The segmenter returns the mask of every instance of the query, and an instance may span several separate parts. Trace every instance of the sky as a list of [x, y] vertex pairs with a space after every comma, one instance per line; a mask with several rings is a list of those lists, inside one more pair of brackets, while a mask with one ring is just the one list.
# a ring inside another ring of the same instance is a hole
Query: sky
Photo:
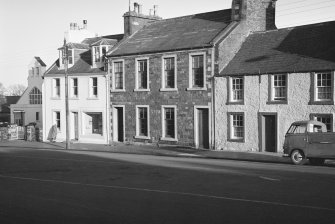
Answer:
[[[63, 44], [64, 32], [68, 30], [71, 22], [82, 24], [82, 20], [88, 20], [88, 30], [101, 35], [106, 35], [123, 33], [123, 19], [122, 15], [128, 10], [129, 0], [96, 0], [92, 1], [74, 0], [60, 0], [56, 1], [44, 0], [0, 0], [0, 81], [6, 88], [10, 85], [17, 84], [27, 85], [28, 67], [34, 56], [39, 56], [46, 63], [48, 68], [57, 59], [58, 53], [57, 49]], [[276, 23], [278, 28], [282, 28], [335, 20], [335, 0], [278, 0], [276, 7]], [[158, 15], [164, 19], [230, 8], [232, 0], [138, 0], [137, 2], [143, 6], [143, 13], [147, 15], [154, 5], [158, 5]], [[134, 0], [130, 3], [133, 5]]]

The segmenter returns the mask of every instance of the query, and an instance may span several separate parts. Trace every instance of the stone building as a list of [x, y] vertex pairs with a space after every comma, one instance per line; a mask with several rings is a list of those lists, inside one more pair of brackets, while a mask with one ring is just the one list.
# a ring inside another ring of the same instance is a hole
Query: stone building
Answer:
[[[161, 19], [155, 13], [151, 16], [146, 16], [141, 13], [141, 6], [135, 5], [134, 11], [124, 13], [125, 39], [114, 47], [109, 53], [109, 70], [111, 78], [111, 86], [112, 140], [120, 142], [128, 141], [137, 142], [155, 142], [191, 146], [199, 148], [214, 148], [215, 113], [213, 77], [218, 74], [234, 56], [250, 32], [275, 29], [274, 17], [275, 11], [275, 0], [262, 1], [256, 0], [233, 0], [231, 9], [222, 10], [168, 19]], [[215, 91], [225, 91], [224, 87]]]
[[27, 88], [20, 98], [15, 104], [11, 104], [10, 108], [11, 112], [11, 123], [15, 123], [20, 126], [26, 125], [30, 123], [36, 123], [37, 127], [42, 127], [42, 88], [43, 78], [42, 80], [43, 75], [46, 70], [46, 64], [42, 61], [40, 57], [34, 57], [29, 65], [28, 76], [28, 86]]
[[334, 130], [334, 115], [335, 111], [334, 100], [335, 38], [335, 21], [263, 32], [255, 32], [248, 37], [236, 55], [220, 73], [215, 78], [215, 122], [216, 126], [215, 137], [215, 148], [221, 150], [232, 150], [272, 152], [282, 152], [282, 147], [286, 131], [292, 122], [302, 120], [316, 119], [326, 124], [329, 132]]
[[[44, 117], [43, 121], [44, 133], [46, 133], [43, 140], [46, 141], [48, 136], [49, 131], [53, 125], [57, 125], [58, 132], [56, 141], [66, 141], [66, 121], [65, 98], [65, 69], [64, 52], [67, 48], [68, 62], [68, 70], [67, 68], [68, 80], [69, 112], [70, 116], [69, 123], [70, 139], [78, 142], [91, 143], [108, 144], [110, 140], [109, 95], [109, 76], [105, 70], [105, 58], [106, 52], [114, 46], [117, 42], [123, 38], [123, 34], [97, 37], [90, 37], [91, 32], [87, 32], [87, 21], [84, 21], [82, 29], [75, 24], [71, 23], [70, 28], [70, 32], [66, 32], [65, 36], [67, 41], [66, 47], [59, 48], [59, 58], [46, 72], [44, 76], [43, 97], [43, 111]], [[82, 39], [87, 34], [89, 38]], [[72, 32], [74, 28], [76, 32]]]

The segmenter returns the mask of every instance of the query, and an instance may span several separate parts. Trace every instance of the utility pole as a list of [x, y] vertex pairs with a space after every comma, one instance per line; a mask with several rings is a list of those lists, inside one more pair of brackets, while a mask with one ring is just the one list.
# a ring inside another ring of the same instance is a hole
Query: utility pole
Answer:
[[65, 101], [66, 119], [66, 149], [70, 149], [70, 145], [69, 126], [69, 108], [68, 91], [68, 47], [66, 43], [66, 41], [64, 38], [63, 55], [64, 62], [65, 80]]

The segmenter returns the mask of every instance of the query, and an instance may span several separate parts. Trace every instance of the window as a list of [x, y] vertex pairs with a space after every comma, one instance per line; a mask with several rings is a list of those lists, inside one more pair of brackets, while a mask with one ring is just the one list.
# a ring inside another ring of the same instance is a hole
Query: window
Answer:
[[325, 124], [327, 128], [327, 132], [332, 132], [333, 130], [333, 115], [331, 114], [311, 114], [310, 117], [311, 120], [316, 120]]
[[66, 56], [65, 51], [63, 48], [60, 52], [61, 61], [64, 66], [65, 62], [65, 58], [67, 57], [68, 61], [68, 64], [73, 64], [73, 49], [69, 49], [67, 50], [67, 54]]
[[137, 125], [136, 132], [136, 137], [139, 138], [143, 138], [148, 139], [149, 137], [149, 106], [137, 106], [136, 109], [136, 127]]
[[32, 67], [32, 74], [34, 77], [35, 73], [35, 69], [36, 68]]
[[97, 77], [94, 77], [90, 78], [90, 97], [96, 97], [94, 98], [98, 97], [98, 82]]
[[316, 76], [317, 81], [316, 84], [316, 100], [321, 101], [330, 101], [333, 99], [332, 94], [332, 78], [331, 73], [317, 73]]
[[114, 62], [113, 63], [112, 83], [112, 89], [117, 90], [124, 90], [124, 71], [123, 73], [124, 67], [124, 62], [122, 61], [116, 61]]
[[36, 67], [36, 74], [38, 77], [39, 73], [39, 67]]
[[77, 98], [78, 96], [78, 79], [76, 78], [71, 78], [71, 97]]
[[37, 88], [35, 87], [30, 91], [29, 96], [29, 100], [30, 104], [42, 104], [42, 94], [40, 90]]
[[35, 117], [36, 117], [36, 121], [39, 121], [40, 120], [39, 116], [39, 112], [36, 112]]
[[54, 125], [55, 123], [59, 132], [61, 129], [61, 122], [60, 118], [61, 120], [60, 114], [61, 113], [57, 111], [55, 112], [54, 113]]
[[149, 77], [148, 70], [148, 59], [137, 59], [137, 63], [136, 78], [136, 90], [145, 90], [147, 91], [149, 89], [148, 84]]
[[191, 68], [190, 71], [191, 75], [191, 79], [190, 88], [193, 89], [205, 88], [205, 68], [204, 64], [205, 60], [205, 55], [203, 54], [199, 54], [201, 55], [191, 55], [190, 58], [190, 64]]
[[100, 112], [90, 112], [88, 113], [83, 113], [83, 118], [85, 126], [84, 134], [88, 135], [93, 134], [103, 135], [103, 126], [102, 113]]
[[171, 56], [169, 57], [163, 57], [163, 61], [162, 62], [163, 66], [162, 71], [162, 89], [160, 90], [176, 90], [177, 86], [176, 79], [177, 81], [176, 74], [176, 70], [177, 72], [176, 65], [176, 56]]
[[100, 47], [99, 46], [95, 46], [93, 47], [94, 57], [94, 62], [100, 62]]
[[103, 46], [101, 47], [102, 51], [102, 56], [105, 56], [107, 53], [107, 46]]
[[60, 96], [60, 80], [59, 78], [55, 78], [54, 80], [53, 78], [53, 97], [59, 98]]
[[230, 100], [232, 102], [243, 102], [244, 98], [244, 81], [243, 77], [231, 77], [230, 80]]
[[277, 75], [273, 75], [272, 78], [272, 100], [275, 101], [287, 101], [287, 75], [283, 74], [279, 74]]
[[173, 140], [173, 141], [177, 139], [177, 134], [176, 111], [176, 106], [162, 106], [162, 140]]
[[244, 114], [242, 113], [230, 113], [229, 116], [229, 124], [230, 122], [229, 129], [230, 133], [229, 134], [230, 140], [244, 141], [244, 129], [245, 128], [244, 123]]

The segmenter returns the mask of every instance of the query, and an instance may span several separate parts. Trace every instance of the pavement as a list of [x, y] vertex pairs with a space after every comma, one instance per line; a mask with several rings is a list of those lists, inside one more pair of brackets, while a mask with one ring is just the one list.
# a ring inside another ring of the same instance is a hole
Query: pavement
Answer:
[[[257, 152], [231, 151], [220, 151], [197, 149], [188, 147], [165, 145], [139, 144], [133, 144], [113, 143], [112, 145], [77, 143], [71, 143], [69, 150], [80, 151], [105, 152], [115, 153], [138, 154], [148, 155], [165, 156], [202, 158], [221, 159], [248, 161], [275, 163], [291, 163], [289, 158], [284, 158], [281, 153]], [[49, 142], [34, 142], [19, 140], [14, 140], [10, 141], [6, 141], [0, 142], [0, 147], [11, 147], [22, 148], [41, 149], [62, 150], [66, 150], [66, 146], [65, 143], [57, 142], [53, 143]]]

